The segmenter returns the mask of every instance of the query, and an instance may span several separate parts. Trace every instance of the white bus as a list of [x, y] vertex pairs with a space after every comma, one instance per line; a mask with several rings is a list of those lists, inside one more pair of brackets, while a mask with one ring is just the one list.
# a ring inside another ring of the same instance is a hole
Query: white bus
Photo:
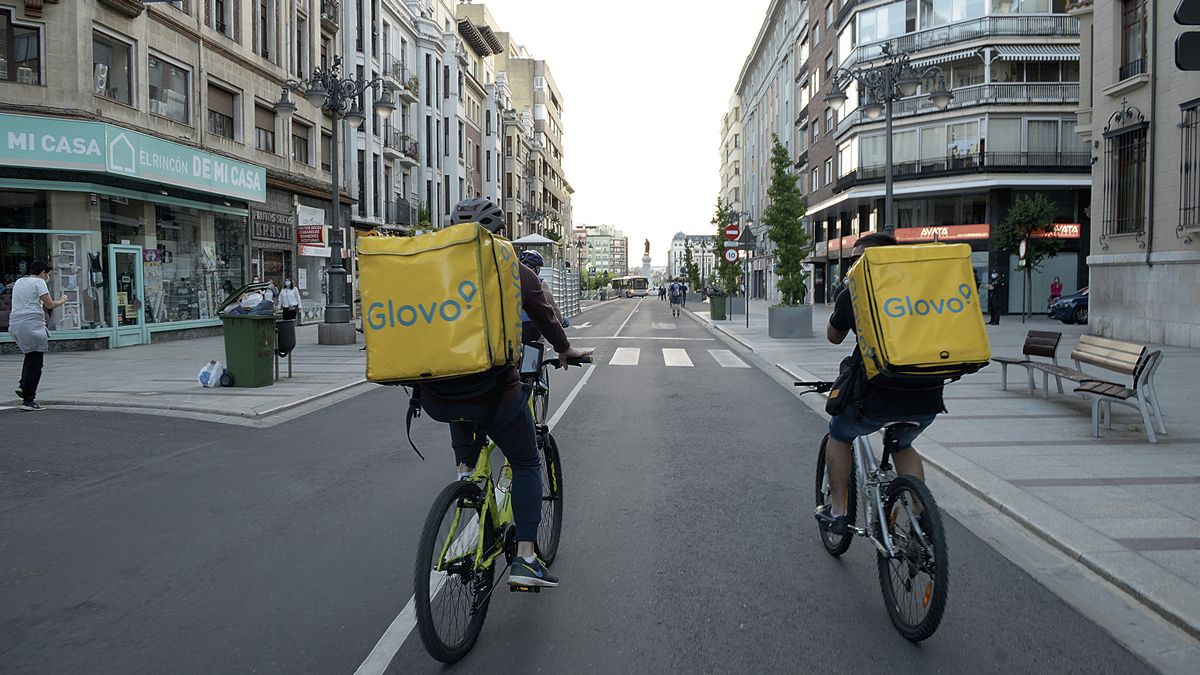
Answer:
[[611, 279], [611, 287], [615, 295], [622, 295], [627, 298], [640, 297], [645, 297], [648, 293], [650, 283], [648, 278], [641, 276], [627, 276]]

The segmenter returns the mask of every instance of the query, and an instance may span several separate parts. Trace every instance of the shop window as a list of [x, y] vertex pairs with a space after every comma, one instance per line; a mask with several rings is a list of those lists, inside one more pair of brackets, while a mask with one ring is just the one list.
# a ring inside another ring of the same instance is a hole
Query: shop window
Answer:
[[189, 123], [190, 103], [190, 71], [151, 53], [148, 58], [148, 67], [150, 112], [185, 124]]
[[93, 34], [93, 87], [95, 95], [129, 105], [134, 105], [134, 48], [132, 44], [96, 30]]
[[0, 9], [0, 81], [6, 81], [34, 85], [42, 84], [41, 75], [41, 31], [38, 27], [15, 24], [13, 20], [13, 13], [9, 10]]
[[310, 153], [309, 149], [312, 130], [312, 126], [304, 123], [297, 120], [293, 120], [292, 127], [292, 161], [304, 164], [310, 164]]
[[240, 135], [238, 127], [238, 110], [240, 106], [240, 94], [210, 82], [207, 89], [207, 130], [212, 134], [233, 140], [238, 140]]
[[272, 109], [259, 105], [255, 105], [255, 126], [256, 148], [261, 151], [276, 154], [275, 130], [276, 126], [276, 115]]

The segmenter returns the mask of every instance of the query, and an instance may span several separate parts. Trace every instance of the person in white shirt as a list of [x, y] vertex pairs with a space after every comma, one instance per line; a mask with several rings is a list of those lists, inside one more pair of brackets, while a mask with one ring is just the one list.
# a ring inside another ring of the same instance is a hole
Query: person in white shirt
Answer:
[[24, 356], [21, 379], [15, 392], [22, 400], [21, 411], [35, 411], [43, 409], [36, 401], [37, 389], [40, 383], [44, 362], [44, 354], [48, 349], [48, 333], [45, 310], [52, 310], [66, 303], [67, 299], [65, 294], [57, 300], [51, 299], [47, 283], [52, 266], [44, 262], [35, 260], [30, 267], [30, 274], [17, 280], [12, 286], [12, 308], [9, 321], [9, 331]]
[[295, 319], [301, 307], [301, 297], [299, 291], [293, 285], [291, 278], [285, 278], [282, 289], [279, 296], [279, 305], [282, 310], [282, 317], [284, 320]]

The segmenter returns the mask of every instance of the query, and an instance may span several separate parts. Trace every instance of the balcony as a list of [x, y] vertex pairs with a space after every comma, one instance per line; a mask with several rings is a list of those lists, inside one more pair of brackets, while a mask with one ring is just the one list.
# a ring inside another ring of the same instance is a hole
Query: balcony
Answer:
[[989, 16], [919, 31], [898, 37], [862, 45], [853, 49], [841, 65], [848, 68], [857, 64], [873, 60], [882, 57], [882, 45], [893, 42], [898, 52], [916, 52], [980, 39], [998, 37], [1078, 37], [1080, 33], [1078, 18], [1064, 15], [1048, 16]]
[[[953, 89], [954, 96], [946, 110], [952, 110], [976, 106], [997, 104], [1012, 105], [1042, 104], [1047, 105], [1075, 105], [1079, 103], [1080, 91], [1078, 83], [991, 83]], [[893, 103], [893, 118], [897, 119], [922, 114], [939, 112], [926, 95], [921, 95]], [[840, 137], [856, 125], [884, 120], [869, 120], [862, 113], [861, 109], [856, 109], [837, 123], [836, 136]]]
[[410, 104], [415, 103], [419, 100], [419, 79], [407, 69], [405, 62], [394, 56], [389, 56], [384, 66], [384, 76], [389, 79], [398, 98], [401, 102]]
[[320, 5], [321, 23], [323, 29], [332, 33], [337, 33], [339, 29], [340, 19], [340, 15], [339, 0], [321, 0]]
[[[1039, 152], [988, 152], [964, 155], [953, 155], [940, 158], [894, 163], [893, 179], [899, 181], [984, 173], [1070, 173], [1091, 174], [1091, 154], [1085, 153]], [[838, 178], [834, 187], [834, 192], [841, 192], [857, 185], [881, 183], [885, 180], [885, 164], [859, 168]]]
[[389, 158], [397, 160], [400, 164], [408, 168], [415, 167], [419, 162], [419, 154], [418, 145], [415, 139], [403, 132], [395, 130], [385, 130], [384, 137], [384, 155]]
[[396, 225], [404, 227], [412, 227], [416, 225], [416, 208], [411, 202], [405, 199], [399, 199], [385, 202], [385, 223], [389, 225]]

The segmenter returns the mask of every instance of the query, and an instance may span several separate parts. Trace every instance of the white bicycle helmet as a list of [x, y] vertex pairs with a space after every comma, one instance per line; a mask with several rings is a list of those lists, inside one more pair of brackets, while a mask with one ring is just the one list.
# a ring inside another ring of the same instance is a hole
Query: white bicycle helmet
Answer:
[[456, 206], [451, 218], [452, 224], [458, 224], [470, 222], [476, 223], [493, 233], [499, 232], [505, 225], [504, 213], [501, 208], [487, 198], [480, 197], [461, 201]]

